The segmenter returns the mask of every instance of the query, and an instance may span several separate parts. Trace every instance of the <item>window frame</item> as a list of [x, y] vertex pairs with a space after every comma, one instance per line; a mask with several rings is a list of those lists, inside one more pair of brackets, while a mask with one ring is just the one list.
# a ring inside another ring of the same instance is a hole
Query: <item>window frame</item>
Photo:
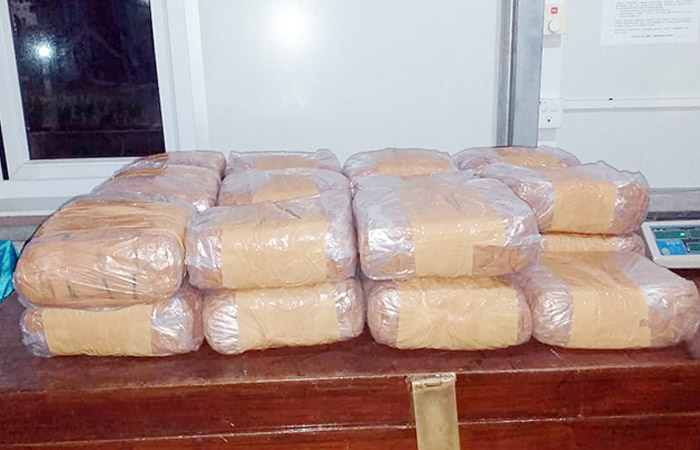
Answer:
[[[198, 0], [150, 0], [151, 13], [162, 122], [166, 151], [205, 149], [209, 148], [209, 141], [200, 29]], [[69, 197], [87, 192], [108, 177], [121, 166], [136, 158], [130, 157], [80, 158], [36, 160], [30, 158], [9, 7], [9, 0], [0, 0], [0, 87], [0, 118], [3, 128], [3, 137], [9, 180], [0, 180], [0, 200], [5, 199], [47, 197]]]

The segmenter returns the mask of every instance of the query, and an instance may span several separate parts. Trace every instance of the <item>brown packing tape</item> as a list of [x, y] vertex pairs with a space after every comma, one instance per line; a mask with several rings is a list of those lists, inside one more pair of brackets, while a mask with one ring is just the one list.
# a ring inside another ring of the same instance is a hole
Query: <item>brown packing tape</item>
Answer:
[[[636, 347], [649, 347], [651, 343], [651, 331], [649, 327], [647, 302], [642, 289], [633, 283], [629, 279], [605, 253], [572, 254], [543, 255], [543, 262], [552, 272], [569, 286], [573, 299], [573, 311], [570, 337], [567, 346], [574, 348], [597, 348], [610, 349]], [[585, 257], [585, 264], [579, 263]]]
[[397, 156], [378, 159], [376, 168], [371, 173], [375, 175], [389, 175], [403, 177], [407, 177], [434, 174], [452, 171], [452, 167], [449, 159], [441, 155], [425, 154], [418, 154], [400, 155]]
[[591, 235], [559, 233], [543, 234], [542, 236], [543, 252], [551, 253], [586, 252], [633, 251], [642, 253], [644, 248], [644, 244], [640, 237], [636, 235], [624, 235], [620, 236], [606, 235]]
[[399, 323], [396, 346], [400, 348], [438, 348], [467, 350], [505, 347], [515, 344], [518, 335], [519, 319], [519, 309], [517, 291], [509, 284], [494, 278], [465, 278], [441, 279], [424, 278], [407, 281], [396, 281], [400, 297]]
[[413, 232], [413, 253], [417, 277], [437, 276], [442, 277], [456, 277], [473, 274], [473, 248], [478, 245], [503, 245], [506, 241], [505, 229], [502, 221], [487, 201], [474, 191], [462, 185], [441, 185], [438, 192], [433, 193], [431, 202], [416, 201], [416, 193], [414, 189], [399, 190], [398, 195], [406, 210]]
[[327, 261], [325, 243], [325, 237], [327, 230], [327, 222], [325, 216], [317, 215], [286, 220], [266, 218], [253, 220], [249, 223], [224, 225], [221, 230], [222, 262], [221, 266], [223, 287], [230, 289], [241, 289], [276, 286], [297, 286], [321, 282], [327, 280]]
[[251, 203], [257, 203], [267, 201], [278, 201], [297, 198], [319, 194], [318, 189], [310, 176], [305, 176], [282, 174], [274, 174], [270, 173], [268, 182], [255, 192]]
[[550, 167], [537, 169], [552, 181], [554, 185], [554, 200], [552, 224], [547, 231], [558, 231], [597, 234], [606, 234], [611, 227], [617, 196], [617, 187], [609, 181], [601, 180], [575, 173], [568, 169]]
[[282, 154], [275, 154], [269, 155], [262, 154], [250, 156], [250, 160], [253, 168], [264, 170], [268, 170], [294, 168], [321, 168], [317, 156], [310, 154], [305, 154], [301, 155], [293, 154], [286, 155]]
[[95, 311], [71, 309], [51, 308], [42, 309], [41, 313], [44, 331], [49, 349], [53, 355], [65, 355], [86, 354], [96, 356], [123, 355], [134, 356], [153, 356], [152, 343], [152, 331], [151, 318], [154, 305], [136, 305], [126, 308], [103, 311]]
[[559, 159], [554, 155], [535, 148], [530, 149], [522, 147], [501, 147], [494, 150], [502, 162], [523, 167], [535, 167], [558, 166], [560, 165]]
[[239, 342], [240, 351], [286, 346], [319, 345], [339, 341], [340, 333], [335, 301], [334, 284], [322, 283], [316, 285], [291, 288], [244, 290], [235, 292], [238, 310]]

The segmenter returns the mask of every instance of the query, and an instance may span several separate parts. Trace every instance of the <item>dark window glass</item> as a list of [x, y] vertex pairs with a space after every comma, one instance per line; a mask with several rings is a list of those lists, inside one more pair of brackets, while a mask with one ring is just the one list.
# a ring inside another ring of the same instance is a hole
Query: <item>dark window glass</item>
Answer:
[[2, 179], [6, 180], [9, 179], [5, 153], [2, 132], [2, 127], [0, 122], [0, 167], [2, 171]]
[[165, 151], [157, 81], [149, 0], [9, 0], [26, 125], [28, 132], [31, 159], [84, 157], [137, 156]]

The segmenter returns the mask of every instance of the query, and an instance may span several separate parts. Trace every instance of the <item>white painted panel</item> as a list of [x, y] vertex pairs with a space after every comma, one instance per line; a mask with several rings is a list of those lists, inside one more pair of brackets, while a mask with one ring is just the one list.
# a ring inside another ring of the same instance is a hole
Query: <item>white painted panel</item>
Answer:
[[568, 34], [564, 36], [562, 64], [562, 96], [567, 99], [638, 98], [659, 98], [700, 97], [700, 43], [670, 44], [652, 44], [609, 46], [601, 46], [601, 24], [603, 0], [570, 0], [568, 4]]
[[557, 144], [575, 154], [585, 162], [592, 162], [602, 159], [619, 168], [642, 171], [654, 188], [671, 187], [700, 187], [700, 114], [700, 110], [660, 110], [654, 111], [622, 110], [596, 111], [570, 112], [564, 116], [564, 126], [560, 129]]
[[224, 150], [273, 149], [303, 150], [329, 146], [342, 159], [358, 151], [389, 146], [420, 146], [456, 151], [466, 146], [495, 144], [495, 130], [498, 71], [499, 2], [492, 0], [332, 0], [200, 0], [203, 61], [211, 148]]

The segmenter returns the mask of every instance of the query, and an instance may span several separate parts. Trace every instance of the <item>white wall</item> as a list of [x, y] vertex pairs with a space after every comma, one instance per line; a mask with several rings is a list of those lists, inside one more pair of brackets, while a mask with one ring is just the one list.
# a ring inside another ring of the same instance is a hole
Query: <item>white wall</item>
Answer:
[[496, 111], [498, 71], [499, 2], [495, 0], [281, 0], [200, 0], [200, 11], [203, 60], [210, 148], [227, 150], [275, 149], [300, 150], [329, 147], [343, 160], [354, 152], [390, 146], [416, 146], [456, 151], [469, 146], [490, 145], [496, 142]]
[[542, 97], [549, 98], [560, 96], [565, 101], [562, 127], [556, 131], [540, 130], [541, 141], [553, 143], [571, 151], [585, 161], [607, 160], [617, 167], [643, 171], [653, 187], [700, 187], [700, 43], [601, 46], [601, 21], [603, 0], [568, 0], [568, 33], [562, 37], [559, 46], [558, 37], [548, 37], [544, 55]]

